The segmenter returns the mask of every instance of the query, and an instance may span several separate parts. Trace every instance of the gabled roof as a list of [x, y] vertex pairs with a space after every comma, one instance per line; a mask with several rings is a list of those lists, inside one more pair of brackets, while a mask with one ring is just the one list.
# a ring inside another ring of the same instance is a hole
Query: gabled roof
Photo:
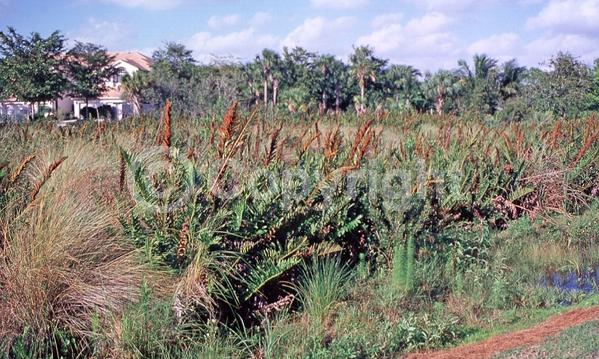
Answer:
[[120, 60], [129, 64], [141, 70], [149, 71], [151, 70], [152, 60], [151, 58], [145, 55], [138, 52], [113, 52], [109, 54], [115, 57], [115, 62]]

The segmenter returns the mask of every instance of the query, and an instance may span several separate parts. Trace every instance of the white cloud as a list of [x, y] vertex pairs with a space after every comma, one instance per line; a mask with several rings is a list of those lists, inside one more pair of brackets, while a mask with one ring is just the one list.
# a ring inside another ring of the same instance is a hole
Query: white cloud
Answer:
[[213, 29], [219, 29], [236, 25], [239, 21], [240, 20], [240, 16], [236, 14], [229, 14], [231, 15], [217, 16], [211, 16], [208, 20], [208, 26]]
[[250, 26], [252, 26], [257, 27], [262, 26], [268, 23], [272, 20], [272, 16], [270, 13], [266, 12], [258, 12], [253, 15], [253, 16], [249, 21]]
[[431, 12], [438, 11], [446, 13], [457, 12], [461, 12], [466, 10], [470, 11], [475, 8], [484, 5], [491, 3], [498, 0], [411, 0], [414, 4]]
[[367, 5], [369, 2], [369, 0], [310, 0], [312, 5], [316, 7], [324, 8], [339, 9], [353, 9], [361, 7]]
[[558, 34], [556, 35], [546, 34], [526, 43], [515, 33], [505, 33], [490, 36], [479, 40], [470, 45], [467, 51], [469, 55], [473, 55], [477, 53], [484, 53], [501, 61], [505, 61], [516, 58], [520, 64], [527, 66], [538, 66], [553, 56], [559, 51], [566, 51], [580, 57], [581, 60], [587, 63], [591, 63], [595, 58], [599, 57], [599, 39], [585, 35], [575, 34]]
[[178, 6], [182, 4], [185, 0], [101, 0], [104, 2], [112, 3], [120, 6], [132, 8], [142, 8], [150, 10], [163, 10], [173, 8]]
[[131, 30], [124, 24], [120, 22], [100, 20], [91, 17], [82, 27], [79, 31], [69, 37], [76, 41], [85, 42], [89, 42], [103, 46], [113, 50], [122, 48], [125, 45], [131, 40], [132, 34]]
[[559, 51], [567, 51], [578, 57], [583, 61], [587, 63], [591, 63], [595, 59], [599, 57], [599, 38], [576, 34], [559, 34], [557, 35], [545, 35], [540, 37], [525, 45], [522, 57], [524, 63], [530, 66], [535, 66], [548, 59]]
[[467, 50], [469, 55], [480, 54], [486, 54], [501, 61], [507, 61], [513, 58], [517, 54], [522, 53], [522, 50], [519, 36], [515, 33], [503, 33], [490, 36], [479, 40], [470, 45]]
[[439, 67], [453, 67], [459, 52], [456, 36], [449, 30], [453, 20], [442, 13], [428, 13], [421, 17], [410, 20], [404, 25], [398, 22], [389, 23], [376, 29], [369, 34], [357, 39], [357, 45], [372, 45], [378, 55], [389, 59], [395, 63], [403, 63], [412, 65], [422, 69], [435, 69]]
[[540, 12], [537, 16], [530, 18], [527, 22], [528, 29], [545, 29], [559, 33], [576, 33], [599, 34], [599, 0], [551, 0]]
[[209, 32], [200, 32], [193, 35], [187, 44], [194, 52], [198, 59], [205, 62], [210, 60], [214, 55], [219, 56], [230, 56], [244, 60], [248, 60], [252, 58], [264, 48], [276, 48], [279, 43], [279, 38], [270, 34], [265, 34], [257, 32], [255, 28], [250, 27], [239, 31], [220, 35], [216, 35]]
[[400, 13], [388, 13], [390, 14], [385, 14], [377, 16], [372, 20], [371, 24], [373, 28], [378, 28], [391, 24], [395, 23], [399, 23], [403, 17], [404, 16]]
[[343, 48], [339, 40], [341, 34], [349, 29], [354, 23], [353, 17], [340, 17], [332, 19], [321, 17], [307, 18], [301, 25], [292, 30], [282, 42], [282, 46], [292, 47], [299, 46], [304, 47], [312, 51], [327, 52], [332, 52], [338, 54], [350, 50], [350, 44]]

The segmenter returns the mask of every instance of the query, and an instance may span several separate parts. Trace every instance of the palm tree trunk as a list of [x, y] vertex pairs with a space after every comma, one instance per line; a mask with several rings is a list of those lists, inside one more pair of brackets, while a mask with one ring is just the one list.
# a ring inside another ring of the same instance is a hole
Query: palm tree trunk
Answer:
[[133, 96], [132, 98], [133, 106], [133, 113], [134, 117], [138, 117], [139, 116], [141, 112], [141, 108], [138, 97], [137, 96]]
[[279, 80], [278, 79], [274, 79], [273, 82], [273, 106], [275, 106], [276, 108], [277, 102], [278, 88], [279, 84]]
[[265, 79], [263, 84], [264, 92], [264, 104], [267, 105], [268, 103], [268, 83], [266, 79]]
[[361, 98], [360, 111], [363, 112], [365, 111], [365, 88], [364, 79], [363, 76], [360, 80], [360, 96]]

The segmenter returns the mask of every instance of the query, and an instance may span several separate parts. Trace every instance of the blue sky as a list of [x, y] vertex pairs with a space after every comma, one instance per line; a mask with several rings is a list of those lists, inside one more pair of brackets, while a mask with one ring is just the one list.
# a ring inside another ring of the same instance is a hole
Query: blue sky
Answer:
[[371, 44], [378, 55], [397, 63], [410, 64], [425, 70], [455, 67], [458, 58], [469, 58], [475, 53], [486, 53], [503, 61], [516, 56], [522, 65], [535, 66], [560, 50], [569, 51], [589, 63], [599, 56], [599, 0], [288, 0], [284, 1], [206, 0], [0, 0], [0, 28], [13, 25], [20, 33], [36, 31], [45, 34], [57, 29], [63, 32], [69, 39], [98, 43], [113, 51], [136, 50], [149, 54], [166, 41], [176, 41], [188, 46], [200, 61], [209, 61], [214, 56], [229, 56], [243, 60], [250, 59], [264, 47], [280, 50], [284, 46], [302, 46], [310, 50], [334, 54], [345, 60], [355, 44]]

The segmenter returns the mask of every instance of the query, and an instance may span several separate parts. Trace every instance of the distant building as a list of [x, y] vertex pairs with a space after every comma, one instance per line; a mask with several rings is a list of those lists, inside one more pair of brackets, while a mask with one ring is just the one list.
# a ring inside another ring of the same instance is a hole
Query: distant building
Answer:
[[[152, 62], [150, 58], [138, 52], [117, 52], [109, 54], [114, 56], [114, 66], [123, 70], [120, 74], [114, 77], [107, 82], [108, 90], [100, 97], [88, 100], [87, 107], [84, 98], [66, 96], [56, 101], [51, 101], [40, 104], [40, 106], [11, 99], [0, 101], [0, 116], [8, 117], [13, 119], [20, 120], [29, 117], [33, 109], [36, 114], [40, 109], [59, 114], [71, 114], [76, 118], [85, 118], [89, 115], [93, 117], [99, 116], [110, 119], [119, 120], [133, 113], [133, 107], [127, 100], [123, 99], [122, 83], [122, 79], [125, 74], [131, 75], [139, 70], [150, 71]], [[144, 105], [143, 109], [149, 109], [149, 106]]]
[[122, 69], [121, 73], [108, 81], [107, 84], [108, 89], [101, 97], [88, 100], [88, 108], [86, 108], [85, 99], [81, 98], [73, 98], [73, 113], [76, 118], [87, 117], [88, 113], [95, 117], [99, 113], [101, 117], [107, 117], [113, 119], [120, 120], [124, 117], [132, 114], [133, 110], [132, 105], [123, 99], [122, 83], [122, 79], [125, 74], [131, 75], [139, 70], [150, 71], [152, 62], [151, 58], [137, 52], [118, 52], [110, 54], [115, 57], [114, 64], [115, 67]]

